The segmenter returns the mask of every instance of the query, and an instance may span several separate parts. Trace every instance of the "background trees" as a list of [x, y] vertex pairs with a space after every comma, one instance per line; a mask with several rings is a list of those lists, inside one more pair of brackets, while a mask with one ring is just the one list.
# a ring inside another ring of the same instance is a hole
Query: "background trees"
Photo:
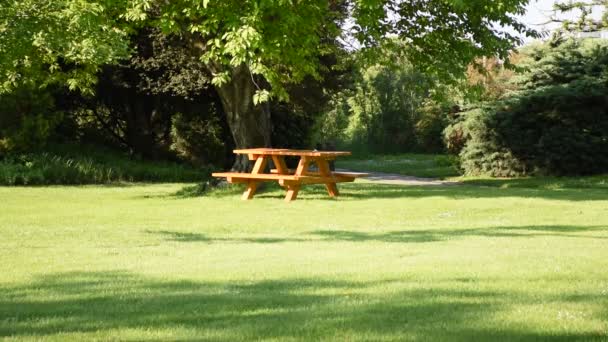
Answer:
[[525, 70], [512, 79], [517, 90], [505, 98], [489, 102], [471, 111], [462, 113], [460, 117], [446, 132], [450, 140], [456, 135], [465, 136], [467, 141], [460, 152], [463, 169], [469, 175], [487, 174], [498, 176], [508, 176], [538, 173], [566, 175], [571, 174], [588, 174], [606, 172], [608, 168], [607, 154], [608, 148], [608, 91], [607, 87], [608, 45], [603, 41], [582, 41], [557, 37], [548, 43], [533, 45], [521, 50], [523, 57], [519, 65]]
[[[556, 39], [551, 46], [514, 54], [512, 49], [518, 38], [505, 28], [537, 36], [513, 17], [522, 13], [526, 1], [511, 0], [466, 2], [453, 0], [381, 1], [311, 1], [304, 3], [285, 1], [203, 1], [105, 0], [101, 1], [58, 0], [51, 4], [36, 0], [4, 2], [0, 8], [0, 74], [3, 78], [0, 93], [0, 153], [9, 154], [53, 149], [47, 142], [72, 142], [109, 146], [135, 157], [246, 169], [247, 160], [231, 160], [231, 148], [270, 145], [286, 147], [340, 146], [373, 153], [444, 150], [441, 132], [447, 127], [447, 149], [461, 153], [464, 168], [470, 173], [517, 174], [534, 170], [568, 173], [568, 166], [543, 151], [566, 149], [548, 142], [568, 139], [573, 155], [603, 147], [604, 139], [588, 122], [601, 122], [603, 117], [593, 117], [583, 124], [582, 113], [569, 117], [570, 110], [547, 100], [566, 87], [581, 107], [599, 115], [602, 101], [584, 89], [601, 89], [603, 53], [599, 47], [593, 58], [587, 50]], [[531, 108], [540, 113], [558, 113], [564, 130], [554, 129], [555, 138], [539, 131], [543, 143], [520, 134], [531, 126], [548, 127], [553, 115], [528, 116]], [[531, 70], [526, 73], [508, 68], [511, 62]], [[546, 73], [571, 76], [547, 80]], [[586, 133], [565, 133], [568, 125]], [[475, 112], [460, 114], [461, 108], [476, 108]], [[594, 161], [588, 172], [601, 170]], [[576, 158], [566, 163], [586, 165]], [[592, 27], [583, 17], [581, 27]], [[586, 145], [592, 139], [594, 148]]]

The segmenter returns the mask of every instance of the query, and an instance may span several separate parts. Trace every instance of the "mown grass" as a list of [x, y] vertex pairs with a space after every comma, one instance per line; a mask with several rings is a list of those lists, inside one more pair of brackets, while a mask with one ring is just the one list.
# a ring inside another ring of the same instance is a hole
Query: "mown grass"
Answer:
[[356, 183], [341, 185], [342, 197], [329, 200], [322, 187], [305, 187], [296, 202], [283, 203], [283, 190], [270, 185], [252, 201], [240, 202], [238, 186], [206, 191], [192, 184], [173, 184], [105, 186], [0, 187], [0, 335], [7, 340], [201, 340], [230, 341], [253, 340], [296, 341], [323, 340], [364, 341], [469, 341], [608, 340], [608, 191], [601, 187], [514, 187], [469, 185], [438, 187], [419, 187]]
[[210, 170], [197, 168], [173, 162], [147, 161], [139, 160], [117, 152], [92, 146], [54, 145], [45, 152], [18, 154], [0, 157], [0, 185], [42, 185], [91, 184], [104, 184], [116, 182], [191, 182], [202, 181], [209, 178]]
[[381, 172], [399, 174], [409, 176], [432, 178], [443, 178], [459, 176], [459, 172], [454, 161], [450, 156], [444, 155], [422, 154], [401, 154], [399, 155], [358, 156], [345, 159], [339, 159], [335, 162], [337, 167], [356, 171], [366, 172]]

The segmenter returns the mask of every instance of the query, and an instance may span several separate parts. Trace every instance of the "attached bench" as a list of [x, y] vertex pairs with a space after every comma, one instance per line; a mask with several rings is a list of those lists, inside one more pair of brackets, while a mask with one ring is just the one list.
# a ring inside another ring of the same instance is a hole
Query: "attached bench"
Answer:
[[[256, 160], [251, 173], [227, 172], [212, 173], [214, 177], [226, 178], [229, 183], [244, 183], [248, 185], [247, 189], [243, 195], [242, 199], [251, 199], [255, 194], [259, 182], [266, 181], [276, 181], [287, 190], [286, 201], [295, 200], [302, 184], [325, 184], [330, 196], [334, 197], [339, 195], [336, 183], [347, 182], [353, 182], [356, 178], [368, 176], [368, 174], [351, 172], [332, 172], [329, 167], [328, 160], [332, 160], [341, 155], [349, 155], [351, 152], [333, 152], [298, 150], [274, 149], [256, 149], [234, 150], [238, 154], [247, 154], [250, 160]], [[284, 160], [284, 156], [299, 156], [300, 160], [297, 169], [288, 169]], [[276, 168], [267, 173], [263, 173], [269, 159], [273, 160]], [[309, 166], [313, 163], [318, 165], [318, 171], [310, 171]]]

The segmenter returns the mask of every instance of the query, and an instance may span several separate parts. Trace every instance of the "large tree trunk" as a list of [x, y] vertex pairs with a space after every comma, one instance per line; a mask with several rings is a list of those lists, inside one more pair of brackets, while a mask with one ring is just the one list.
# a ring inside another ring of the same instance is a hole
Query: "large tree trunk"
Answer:
[[[266, 104], [258, 105], [253, 105], [253, 96], [257, 88], [247, 67], [243, 65], [233, 69], [232, 68], [230, 81], [216, 88], [220, 98], [236, 147], [241, 148], [270, 147], [271, 125], [269, 108]], [[238, 155], [233, 165], [232, 170], [241, 172], [248, 171], [250, 167], [249, 161], [246, 155]]]

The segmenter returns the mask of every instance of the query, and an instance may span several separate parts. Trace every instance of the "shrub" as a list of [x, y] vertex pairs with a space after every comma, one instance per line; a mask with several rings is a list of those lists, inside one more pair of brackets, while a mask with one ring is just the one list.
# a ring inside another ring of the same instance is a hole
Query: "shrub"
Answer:
[[31, 87], [24, 86], [15, 90], [11, 93], [0, 96], [0, 152], [21, 151], [26, 151], [38, 149], [45, 144], [62, 118], [62, 114], [54, 111], [54, 102], [52, 96], [47, 92], [34, 89]]
[[226, 147], [223, 141], [225, 135], [223, 131], [217, 115], [215, 111], [206, 117], [199, 115], [177, 113], [172, 117], [171, 136], [172, 141], [171, 150], [175, 151], [179, 156], [191, 162], [196, 165], [204, 165], [217, 164], [222, 165], [225, 161], [226, 151]]
[[69, 146], [56, 146], [53, 152], [18, 154], [11, 154], [0, 160], [0, 185], [43, 185], [66, 184], [102, 184], [116, 182], [199, 182], [209, 179], [210, 170], [186, 166], [181, 164], [165, 162], [148, 162], [130, 159], [126, 156], [112, 151], [84, 146], [75, 147]]
[[554, 42], [545, 45], [535, 46], [525, 52], [528, 57], [523, 65], [528, 71], [519, 75], [520, 90], [512, 96], [502, 101], [498, 101], [464, 113], [444, 131], [446, 143], [451, 150], [459, 153], [462, 167], [467, 175], [513, 176], [534, 173], [561, 175], [593, 174], [608, 172], [608, 47], [603, 44], [570, 40]]

